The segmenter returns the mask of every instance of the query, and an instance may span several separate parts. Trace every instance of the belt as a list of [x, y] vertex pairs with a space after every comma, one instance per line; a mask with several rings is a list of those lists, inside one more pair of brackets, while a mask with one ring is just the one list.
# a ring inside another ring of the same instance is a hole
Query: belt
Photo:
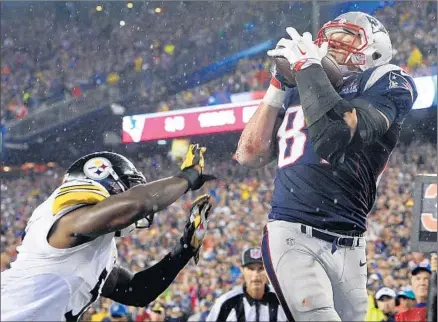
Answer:
[[340, 247], [350, 247], [354, 248], [355, 247], [364, 246], [365, 242], [364, 238], [360, 237], [341, 237], [322, 232], [311, 227], [305, 225], [301, 225], [301, 232], [307, 236], [314, 237], [333, 244]]

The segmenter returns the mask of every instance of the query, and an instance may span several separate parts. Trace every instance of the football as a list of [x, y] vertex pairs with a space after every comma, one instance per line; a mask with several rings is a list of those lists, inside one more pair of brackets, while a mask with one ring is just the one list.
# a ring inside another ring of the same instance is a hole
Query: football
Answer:
[[[330, 81], [335, 88], [341, 86], [343, 82], [343, 78], [342, 73], [337, 63], [333, 57], [327, 54], [321, 61], [322, 66], [326, 73]], [[289, 62], [286, 58], [282, 57], [275, 57], [274, 59], [276, 66], [278, 72], [285, 78], [287, 86], [292, 87], [296, 85], [295, 78], [296, 74], [295, 71], [290, 68]]]

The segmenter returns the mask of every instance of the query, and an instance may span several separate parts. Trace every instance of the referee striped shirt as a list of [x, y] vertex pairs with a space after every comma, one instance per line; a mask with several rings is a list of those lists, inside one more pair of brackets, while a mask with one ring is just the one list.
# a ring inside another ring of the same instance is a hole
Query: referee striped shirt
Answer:
[[264, 297], [260, 300], [253, 299], [246, 291], [244, 286], [239, 286], [219, 297], [213, 306], [206, 320], [207, 322], [232, 321], [243, 322], [243, 321], [266, 322], [280, 322], [287, 321], [285, 314], [279, 303], [275, 294], [269, 286], [266, 286]]

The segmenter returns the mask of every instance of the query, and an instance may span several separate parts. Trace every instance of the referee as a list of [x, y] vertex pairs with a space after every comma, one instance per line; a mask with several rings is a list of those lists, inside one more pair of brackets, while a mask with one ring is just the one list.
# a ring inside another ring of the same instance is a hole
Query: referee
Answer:
[[273, 290], [269, 287], [267, 277], [263, 265], [261, 252], [261, 248], [249, 248], [242, 254], [242, 272], [244, 280], [244, 284], [235, 288], [218, 298], [212, 308], [206, 320], [207, 322], [226, 321], [236, 321], [241, 322], [245, 321], [264, 322], [279, 322], [288, 321]]

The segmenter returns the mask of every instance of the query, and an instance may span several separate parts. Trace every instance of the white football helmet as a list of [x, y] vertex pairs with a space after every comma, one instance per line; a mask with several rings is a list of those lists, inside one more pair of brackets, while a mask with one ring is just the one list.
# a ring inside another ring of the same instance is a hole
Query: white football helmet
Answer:
[[[392, 58], [392, 44], [388, 32], [380, 21], [373, 17], [363, 12], [349, 12], [339, 16], [335, 19], [325, 24], [318, 33], [316, 42], [319, 46], [324, 42], [328, 42], [329, 47], [339, 49], [345, 50], [347, 54], [343, 65], [359, 67], [362, 71], [374, 67], [389, 63]], [[346, 42], [330, 39], [330, 35], [337, 32], [345, 32], [353, 35], [354, 37], [351, 42]]]

